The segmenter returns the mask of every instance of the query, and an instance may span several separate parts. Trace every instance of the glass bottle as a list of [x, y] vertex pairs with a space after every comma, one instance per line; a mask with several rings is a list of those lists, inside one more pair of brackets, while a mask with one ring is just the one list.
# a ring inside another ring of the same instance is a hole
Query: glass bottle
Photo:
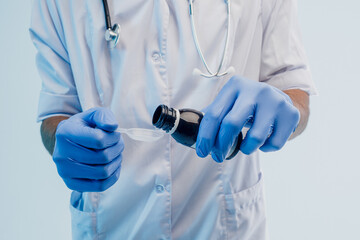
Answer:
[[[154, 111], [152, 122], [155, 127], [163, 130], [168, 133], [178, 142], [184, 145], [195, 149], [199, 126], [204, 115], [202, 112], [192, 109], [180, 109], [170, 108], [165, 105], [161, 105]], [[226, 158], [228, 160], [234, 157], [239, 151], [242, 140], [242, 134], [241, 131], [235, 142], [231, 148]]]

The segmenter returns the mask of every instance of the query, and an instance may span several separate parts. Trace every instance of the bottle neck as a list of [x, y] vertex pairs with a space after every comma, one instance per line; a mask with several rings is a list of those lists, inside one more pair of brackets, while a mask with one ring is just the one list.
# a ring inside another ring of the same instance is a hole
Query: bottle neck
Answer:
[[175, 112], [176, 117], [175, 120], [174, 126], [172, 128], [169, 132], [169, 134], [173, 134], [177, 129], [180, 121], [180, 113], [178, 109], [173, 109]]
[[161, 129], [170, 134], [174, 133], [176, 131], [180, 118], [180, 114], [178, 110], [173, 108], [170, 108], [165, 105], [162, 105], [158, 106], [154, 113], [153, 117], [152, 122], [154, 126]]

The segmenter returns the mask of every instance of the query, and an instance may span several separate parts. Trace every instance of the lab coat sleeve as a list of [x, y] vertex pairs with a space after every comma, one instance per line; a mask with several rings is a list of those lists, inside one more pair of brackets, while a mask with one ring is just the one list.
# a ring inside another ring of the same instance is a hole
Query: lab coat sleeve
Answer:
[[312, 79], [302, 41], [297, 18], [297, 0], [269, 0], [263, 2], [262, 16], [263, 26], [263, 40], [260, 75], [260, 81], [267, 83], [280, 89], [280, 90], [299, 89], [304, 91], [311, 95], [316, 95], [317, 92]]
[[40, 93], [38, 112], [38, 116], [37, 120], [40, 121], [53, 116], [70, 116], [81, 111], [81, 108], [77, 92], [72, 73], [71, 65], [69, 59], [66, 48], [66, 43], [59, 15], [54, 1], [34, 0], [30, 30], [30, 35], [33, 42], [38, 51], [36, 57], [36, 62], [39, 73], [42, 80], [42, 89]]

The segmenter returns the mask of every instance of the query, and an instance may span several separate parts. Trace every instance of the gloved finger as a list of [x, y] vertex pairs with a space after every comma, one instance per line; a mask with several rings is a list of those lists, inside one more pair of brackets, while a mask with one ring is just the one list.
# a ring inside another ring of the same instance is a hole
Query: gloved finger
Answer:
[[114, 115], [108, 108], [100, 107], [96, 107], [98, 108], [93, 108], [86, 111], [82, 113], [80, 113], [78, 117], [83, 119], [90, 127], [94, 128], [96, 127], [108, 132], [112, 132], [116, 130], [118, 128], [118, 124]]
[[265, 152], [278, 151], [284, 146], [288, 139], [295, 130], [298, 124], [300, 118], [300, 114], [294, 106], [294, 110], [287, 113], [289, 114], [285, 114], [277, 119], [273, 131], [271, 135], [260, 148], [261, 151]]
[[275, 117], [273, 114], [269, 114], [268, 110], [268, 106], [259, 104], [261, 105], [257, 105], [255, 112], [254, 117], [253, 123], [250, 129], [247, 133], [245, 137], [240, 146], [240, 149], [243, 153], [248, 155], [256, 151], [259, 147], [263, 145], [272, 129], [274, 122]]
[[230, 111], [235, 101], [237, 96], [236, 91], [227, 84], [226, 84], [219, 93], [213, 102], [205, 109], [207, 110], [200, 124], [199, 130], [197, 138], [196, 149], [197, 155], [201, 157], [206, 157], [210, 152], [215, 142], [219, 129], [221, 123], [226, 114]]
[[53, 159], [56, 163], [58, 157], [61, 157], [65, 154], [61, 154], [57, 153], [63, 149], [73, 149], [67, 152], [66, 157], [74, 160], [80, 163], [89, 164], [106, 164], [112, 161], [121, 154], [124, 149], [124, 144], [123, 139], [120, 135], [119, 141], [114, 145], [104, 149], [99, 150], [95, 149], [90, 149], [73, 142], [69, 140], [62, 143], [62, 148], [55, 148], [53, 156]]
[[122, 155], [120, 155], [111, 162], [107, 164], [95, 164], [93, 165], [80, 163], [69, 158], [60, 159], [61, 163], [57, 164], [57, 168], [59, 175], [63, 178], [83, 178], [97, 180], [110, 178], [109, 177], [120, 167], [122, 159]]
[[224, 118], [221, 124], [219, 132], [217, 136], [215, 144], [212, 150], [212, 156], [214, 160], [218, 162], [222, 162], [226, 157], [230, 149], [233, 145], [240, 132], [245, 124], [248, 120], [249, 116], [252, 116], [254, 111], [253, 106], [249, 105], [244, 105], [240, 98], [238, 98], [231, 110]]
[[68, 188], [79, 192], [102, 192], [106, 190], [116, 183], [120, 175], [121, 166], [109, 177], [110, 178], [99, 180], [84, 179], [78, 178], [65, 178], [64, 181]]
[[107, 132], [97, 128], [93, 128], [79, 123], [73, 119], [63, 120], [63, 123], [58, 125], [56, 132], [56, 140], [59, 141], [68, 141], [68, 140], [72, 142], [80, 145], [87, 148], [98, 149], [104, 149], [111, 146], [115, 145], [120, 139], [120, 132]]

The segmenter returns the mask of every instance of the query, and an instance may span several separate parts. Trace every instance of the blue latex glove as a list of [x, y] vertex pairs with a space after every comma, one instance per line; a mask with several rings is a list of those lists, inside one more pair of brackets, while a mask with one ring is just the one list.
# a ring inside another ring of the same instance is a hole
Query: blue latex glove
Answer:
[[210, 153], [215, 161], [222, 162], [245, 124], [249, 122], [253, 122], [247, 134], [239, 149], [245, 154], [250, 154], [259, 149], [265, 152], [274, 151], [281, 149], [296, 128], [300, 118], [300, 113], [294, 106], [289, 96], [278, 89], [267, 84], [253, 81], [238, 76], [234, 76], [227, 82], [213, 102], [206, 108], [204, 117], [201, 122], [197, 139], [196, 152], [201, 157], [205, 157]]
[[120, 133], [114, 131], [117, 129], [118, 125], [112, 112], [105, 108], [94, 108], [89, 110], [75, 115], [70, 118], [59, 123], [56, 132], [56, 142], [53, 155], [53, 159], [57, 166], [58, 173], [63, 179], [68, 188], [81, 192], [98, 192], [106, 190], [110, 187], [118, 180], [120, 172], [122, 158], [121, 154], [124, 148], [124, 144]]

